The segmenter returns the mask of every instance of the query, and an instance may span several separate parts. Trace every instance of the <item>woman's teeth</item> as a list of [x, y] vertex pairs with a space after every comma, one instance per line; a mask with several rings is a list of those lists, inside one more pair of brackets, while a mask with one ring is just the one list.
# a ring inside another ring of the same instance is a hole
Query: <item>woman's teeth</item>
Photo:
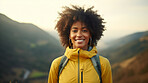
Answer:
[[79, 42], [85, 41], [83, 40], [75, 40]]

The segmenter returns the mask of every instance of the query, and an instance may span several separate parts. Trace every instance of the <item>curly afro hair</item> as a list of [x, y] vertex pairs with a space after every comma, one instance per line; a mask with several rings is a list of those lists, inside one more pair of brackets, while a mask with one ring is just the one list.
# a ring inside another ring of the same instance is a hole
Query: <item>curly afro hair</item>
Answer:
[[103, 34], [103, 32], [105, 29], [103, 23], [106, 23], [102, 21], [105, 19], [101, 18], [101, 16], [97, 14], [97, 11], [94, 11], [91, 9], [95, 8], [93, 6], [85, 10], [84, 7], [81, 7], [72, 5], [72, 8], [67, 7], [67, 6], [62, 8], [66, 9], [64, 10], [60, 13], [58, 14], [60, 15], [59, 20], [58, 20], [56, 25], [55, 28], [58, 32], [60, 37], [61, 43], [64, 47], [66, 47], [70, 45], [69, 42], [70, 29], [73, 23], [79, 21], [85, 24], [90, 32], [92, 38], [91, 45], [94, 46], [94, 45], [96, 46], [97, 45], [97, 41], [100, 39]]

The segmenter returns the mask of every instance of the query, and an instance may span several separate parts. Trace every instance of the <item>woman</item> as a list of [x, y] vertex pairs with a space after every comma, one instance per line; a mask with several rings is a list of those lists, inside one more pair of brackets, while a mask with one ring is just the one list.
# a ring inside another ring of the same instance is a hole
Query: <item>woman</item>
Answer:
[[59, 34], [61, 41], [62, 45], [66, 48], [66, 50], [64, 54], [68, 59], [68, 61], [66, 65], [61, 72], [60, 75], [58, 75], [59, 71], [59, 67], [62, 57], [62, 56], [55, 59], [52, 63], [50, 70], [48, 79], [48, 83], [101, 83], [99, 82], [102, 81], [102, 83], [112, 83], [112, 78], [111, 67], [109, 62], [108, 59], [101, 56], [99, 56], [101, 68], [101, 79], [100, 81], [100, 78], [95, 69], [92, 63], [91, 58], [96, 55], [97, 55], [97, 50], [96, 48], [97, 42], [101, 37], [104, 30], [103, 19], [97, 13], [97, 11], [92, 11], [93, 7], [89, 8], [86, 11], [84, 8], [76, 6], [72, 6], [72, 8], [66, 7], [65, 6], [65, 10], [61, 13], [59, 13], [60, 17], [58, 22], [57, 23], [55, 28], [56, 28]]

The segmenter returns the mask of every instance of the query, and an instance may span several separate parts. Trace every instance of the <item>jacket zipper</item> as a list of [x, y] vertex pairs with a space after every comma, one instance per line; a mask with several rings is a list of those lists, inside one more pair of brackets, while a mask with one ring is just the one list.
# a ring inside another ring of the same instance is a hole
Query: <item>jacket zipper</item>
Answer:
[[83, 83], [83, 69], [81, 72], [81, 83]]
[[81, 69], [81, 71], [80, 70], [80, 65], [79, 52], [81, 50], [78, 50], [78, 83], [80, 83], [80, 72], [81, 72], [81, 83], [83, 83], [83, 69]]
[[80, 69], [79, 66], [80, 63], [79, 58], [79, 49], [78, 51], [78, 83], [80, 83], [80, 77], [79, 73], [80, 75], [79, 70]]

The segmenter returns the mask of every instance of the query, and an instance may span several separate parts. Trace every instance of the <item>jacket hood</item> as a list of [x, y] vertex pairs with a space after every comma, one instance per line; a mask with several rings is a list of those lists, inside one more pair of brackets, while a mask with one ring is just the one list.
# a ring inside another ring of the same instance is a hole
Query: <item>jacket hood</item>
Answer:
[[68, 47], [67, 47], [64, 55], [67, 56], [68, 59], [76, 61], [78, 59], [78, 55], [80, 58], [84, 58], [84, 59], [93, 57], [94, 56], [97, 54], [97, 50], [95, 46], [89, 51], [80, 49], [81, 48], [72, 49]]

